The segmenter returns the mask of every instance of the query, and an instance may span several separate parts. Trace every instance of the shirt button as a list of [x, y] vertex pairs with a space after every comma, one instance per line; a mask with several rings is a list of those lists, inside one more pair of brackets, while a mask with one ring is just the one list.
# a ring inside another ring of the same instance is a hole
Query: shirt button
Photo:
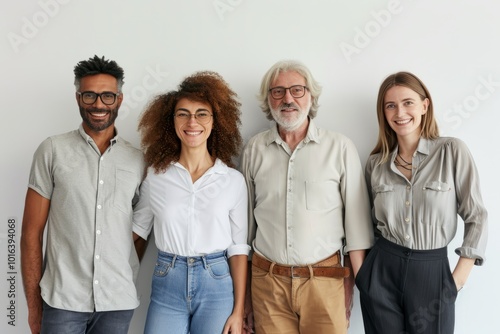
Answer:
[[412, 188], [409, 186], [407, 186], [406, 189], [409, 190]]
[[101, 257], [98, 255], [96, 255], [95, 258], [98, 259]]
[[410, 222], [410, 220], [407, 216], [407, 218], [405, 218], [405, 222], [408, 222], [406, 223]]
[[98, 205], [97, 208], [100, 209], [103, 207], [100, 205]]
[[100, 235], [102, 233], [100, 232], [102, 231], [98, 230], [97, 229], [96, 234]]
[[409, 235], [405, 235], [405, 239], [408, 240], [410, 239], [410, 236]]
[[104, 182], [103, 180], [100, 180], [99, 183], [100, 184], [102, 185]]
[[100, 281], [96, 280], [95, 279], [94, 284], [99, 284], [99, 282]]
[[409, 203], [411, 202], [407, 201], [405, 202], [406, 206], [409, 206], [411, 204]]

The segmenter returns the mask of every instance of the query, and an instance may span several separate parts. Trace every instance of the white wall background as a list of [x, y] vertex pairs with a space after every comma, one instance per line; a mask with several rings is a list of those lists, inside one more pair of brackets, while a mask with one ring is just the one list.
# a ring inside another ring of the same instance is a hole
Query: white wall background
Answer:
[[[39, 143], [48, 136], [76, 129], [81, 121], [74, 97], [73, 65], [96, 54], [116, 60], [125, 70], [124, 100], [117, 123], [121, 135], [138, 146], [137, 119], [148, 99], [155, 94], [175, 88], [183, 77], [195, 71], [208, 69], [220, 72], [239, 95], [242, 103], [242, 132], [245, 139], [269, 126], [255, 98], [263, 74], [275, 61], [286, 58], [299, 59], [309, 66], [324, 88], [317, 120], [322, 127], [341, 132], [352, 138], [359, 150], [363, 165], [375, 142], [377, 131], [375, 104], [378, 86], [387, 75], [399, 70], [409, 70], [421, 77], [433, 95], [442, 134], [459, 137], [465, 141], [473, 153], [480, 172], [484, 199], [489, 210], [490, 236], [486, 264], [474, 269], [465, 290], [461, 292], [457, 304], [456, 333], [496, 333], [497, 302], [500, 297], [498, 286], [500, 240], [497, 222], [500, 214], [499, 181], [494, 173], [499, 163], [498, 135], [500, 98], [500, 26], [498, 1], [431, 0], [321, 1], [208, 0], [202, 1], [62, 0], [0, 1], [0, 133], [1, 137], [0, 194], [0, 333], [28, 333], [27, 313], [19, 268], [19, 241], [25, 192], [32, 155]], [[130, 333], [142, 333], [149, 297], [150, 278], [155, 256], [155, 246], [151, 243], [141, 269], [139, 287], [142, 301], [133, 318]], [[350, 333], [363, 334], [359, 303], [356, 298]], [[462, 228], [450, 248], [450, 258], [453, 266], [457, 259], [452, 250], [461, 243]], [[9, 243], [15, 246], [15, 261], [9, 269]], [[9, 218], [16, 219], [15, 234], [9, 235]], [[15, 313], [8, 309], [15, 302]]]

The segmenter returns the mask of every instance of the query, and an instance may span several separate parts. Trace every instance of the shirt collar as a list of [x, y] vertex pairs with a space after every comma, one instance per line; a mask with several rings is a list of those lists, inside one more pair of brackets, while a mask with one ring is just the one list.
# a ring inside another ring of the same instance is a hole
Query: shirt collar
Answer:
[[[82, 125], [81, 123], [78, 130], [83, 139], [87, 142], [94, 142], [92, 138], [86, 133], [83, 127], [83, 123]], [[112, 146], [116, 144], [119, 141], [118, 132], [117, 128], [115, 126], [115, 135], [110, 141], [110, 146]]]
[[[431, 140], [421, 137], [417, 146], [417, 148], [414, 154], [419, 153], [428, 156], [430, 151]], [[392, 153], [392, 157], [391, 161], [394, 161], [395, 158], [398, 153], [398, 149], [399, 145], [398, 144]]]
[[[210, 168], [208, 169], [204, 175], [215, 174], [227, 174], [228, 172], [229, 167], [222, 161], [218, 158], [216, 158], [214, 165]], [[173, 165], [179, 168], [186, 170], [186, 168], [178, 162], [174, 162]]]
[[[308, 129], [307, 133], [303, 141], [306, 145], [309, 141], [313, 141], [320, 144], [319, 135], [319, 130], [314, 123], [313, 119], [309, 118], [309, 122]], [[280, 136], [278, 130], [278, 125], [274, 122], [273, 122], [270, 130], [267, 135], [266, 142], [267, 147], [268, 146], [275, 141], [280, 146], [283, 142]]]
[[429, 155], [430, 150], [431, 140], [421, 137], [416, 151], [425, 155]]

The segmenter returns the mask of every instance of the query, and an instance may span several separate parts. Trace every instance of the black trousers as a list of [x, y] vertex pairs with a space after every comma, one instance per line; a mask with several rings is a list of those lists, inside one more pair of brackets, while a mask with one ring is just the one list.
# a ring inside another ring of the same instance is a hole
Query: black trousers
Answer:
[[366, 334], [450, 334], [454, 333], [455, 303], [457, 295], [457, 289], [450, 270], [446, 247], [439, 249], [422, 251], [406, 248], [393, 243], [381, 237], [368, 254], [356, 278], [356, 284], [359, 290], [364, 325]]

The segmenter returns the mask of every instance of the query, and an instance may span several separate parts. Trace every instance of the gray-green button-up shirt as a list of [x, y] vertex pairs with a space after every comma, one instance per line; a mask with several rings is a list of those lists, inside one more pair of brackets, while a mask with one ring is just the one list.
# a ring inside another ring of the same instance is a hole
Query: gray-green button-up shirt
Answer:
[[396, 148], [385, 164], [377, 165], [379, 154], [369, 156], [366, 167], [366, 178], [371, 198], [373, 219], [380, 234], [388, 240], [411, 249], [428, 250], [447, 246], [455, 236], [457, 228], [458, 213], [465, 223], [463, 245], [455, 250], [457, 254], [464, 257], [476, 259], [476, 265], [483, 264], [487, 237], [487, 213], [482, 200], [478, 173], [472, 157], [467, 147], [460, 139], [443, 137], [435, 140], [421, 138], [413, 159], [412, 179], [408, 181], [393, 163], [398, 150]]

